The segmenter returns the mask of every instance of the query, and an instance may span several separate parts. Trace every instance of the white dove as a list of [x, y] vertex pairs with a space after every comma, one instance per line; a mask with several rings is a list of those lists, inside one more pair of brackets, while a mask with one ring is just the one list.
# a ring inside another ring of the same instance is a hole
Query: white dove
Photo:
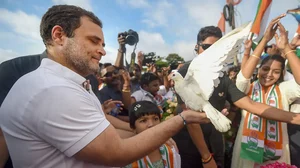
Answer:
[[231, 121], [225, 116], [212, 106], [208, 101], [214, 91], [214, 87], [218, 86], [220, 82], [219, 77], [223, 77], [225, 69], [227, 65], [233, 62], [235, 56], [238, 52], [243, 42], [247, 37], [249, 33], [251, 28], [252, 22], [235, 29], [224, 36], [207, 49], [202, 53], [193, 59], [189, 67], [184, 79], [180, 73], [176, 72], [172, 75], [172, 79], [174, 80], [175, 84], [174, 88], [176, 92], [181, 98], [188, 108], [197, 111], [204, 111], [210, 120], [217, 130], [221, 132], [227, 132], [230, 128]]

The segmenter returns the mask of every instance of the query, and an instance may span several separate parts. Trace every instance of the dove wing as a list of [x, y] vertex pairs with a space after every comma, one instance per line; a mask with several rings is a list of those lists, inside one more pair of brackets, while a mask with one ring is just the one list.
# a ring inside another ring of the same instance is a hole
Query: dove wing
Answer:
[[236, 56], [240, 49], [243, 42], [247, 37], [249, 33], [251, 28], [252, 22], [235, 29], [224, 36], [216, 42], [210, 47], [198, 56], [193, 59], [186, 74], [185, 79], [194, 78], [198, 86], [194, 86], [195, 90], [199, 90], [202, 96], [208, 101], [213, 92], [214, 88], [218, 86], [220, 82], [219, 77], [222, 77], [224, 75], [224, 71], [227, 65], [233, 62], [235, 54]]

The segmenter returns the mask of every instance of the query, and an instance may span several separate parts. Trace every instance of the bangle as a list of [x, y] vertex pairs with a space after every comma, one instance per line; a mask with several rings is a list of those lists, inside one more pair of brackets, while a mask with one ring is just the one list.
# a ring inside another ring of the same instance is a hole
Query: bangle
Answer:
[[295, 52], [297, 50], [291, 50], [289, 51], [284, 54], [284, 58], [286, 58], [287, 54], [292, 53], [290, 52]]
[[256, 57], [254, 58], [260, 59], [260, 57], [256, 55], [252, 54], [251, 56]]
[[130, 93], [129, 92], [131, 91], [128, 89], [123, 89], [122, 92]]
[[180, 112], [179, 115], [182, 119], [183, 120], [183, 124], [186, 125], [186, 121], [182, 115], [181, 114]]
[[210, 155], [207, 159], [203, 159], [202, 157], [202, 163], [205, 164], [209, 163], [212, 159], [213, 158], [211, 153]]

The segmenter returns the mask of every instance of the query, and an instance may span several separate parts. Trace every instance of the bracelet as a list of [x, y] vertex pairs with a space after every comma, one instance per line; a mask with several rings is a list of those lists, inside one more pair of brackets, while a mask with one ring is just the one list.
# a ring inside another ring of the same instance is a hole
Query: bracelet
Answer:
[[183, 120], [183, 124], [186, 125], [186, 121], [182, 115], [181, 114], [180, 112], [179, 115], [182, 119]]
[[122, 92], [126, 92], [127, 93], [132, 92], [128, 89], [123, 89]]
[[295, 52], [297, 50], [291, 50], [289, 51], [284, 54], [284, 58], [286, 58], [287, 54], [292, 53], [290, 52]]
[[202, 157], [202, 163], [205, 164], [209, 163], [212, 159], [213, 158], [211, 153], [210, 155], [207, 159], [203, 159]]
[[252, 54], [251, 56], [256, 57], [254, 58], [260, 59], [260, 57], [256, 55]]

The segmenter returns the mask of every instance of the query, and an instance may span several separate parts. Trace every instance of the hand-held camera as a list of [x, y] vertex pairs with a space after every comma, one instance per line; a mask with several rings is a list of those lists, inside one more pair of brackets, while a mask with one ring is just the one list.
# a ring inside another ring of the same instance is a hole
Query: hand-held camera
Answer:
[[137, 32], [133, 30], [129, 29], [126, 33], [126, 31], [121, 33], [119, 33], [119, 37], [121, 36], [125, 37], [125, 44], [131, 45], [132, 46], [137, 43], [139, 42], [139, 37]]

